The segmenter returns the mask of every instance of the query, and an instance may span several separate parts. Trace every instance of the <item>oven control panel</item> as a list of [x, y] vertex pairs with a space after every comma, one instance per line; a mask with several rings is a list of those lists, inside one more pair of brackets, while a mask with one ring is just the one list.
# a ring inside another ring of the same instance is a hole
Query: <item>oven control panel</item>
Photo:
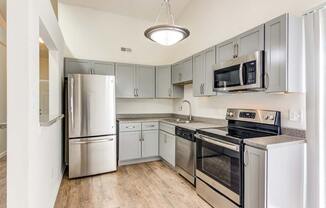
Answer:
[[253, 122], [267, 124], [275, 124], [280, 123], [280, 113], [279, 111], [261, 110], [240, 109], [239, 109], [228, 109], [226, 115], [226, 119], [229, 120], [235, 120]]
[[240, 112], [239, 115], [240, 118], [242, 118], [255, 119], [256, 115], [256, 113], [254, 112]]

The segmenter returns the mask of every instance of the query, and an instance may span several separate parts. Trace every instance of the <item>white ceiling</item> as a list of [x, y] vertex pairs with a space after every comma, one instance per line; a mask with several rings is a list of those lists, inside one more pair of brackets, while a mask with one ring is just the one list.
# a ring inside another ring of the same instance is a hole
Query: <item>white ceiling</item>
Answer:
[[[106, 11], [124, 16], [128, 16], [136, 18], [143, 19], [150, 21], [155, 21], [157, 15], [159, 11], [161, 4], [164, 0], [60, 0], [60, 2], [68, 4], [76, 5]], [[183, 10], [191, 0], [170, 0], [172, 11], [176, 19], [180, 14], [181, 14]]]

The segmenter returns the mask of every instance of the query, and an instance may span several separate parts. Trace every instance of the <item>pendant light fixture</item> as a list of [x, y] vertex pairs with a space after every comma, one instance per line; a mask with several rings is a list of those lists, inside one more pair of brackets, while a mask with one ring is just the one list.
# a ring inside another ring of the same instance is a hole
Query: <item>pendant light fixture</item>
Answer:
[[[151, 27], [147, 29], [144, 33], [145, 37], [146, 37], [151, 40], [165, 46], [170, 46], [175, 44], [183, 40], [189, 36], [190, 35], [190, 31], [188, 29], [175, 25], [174, 18], [173, 14], [171, 12], [171, 8], [169, 0], [163, 0], [160, 11], [156, 19], [154, 26]], [[161, 24], [157, 25], [161, 12], [163, 7], [165, 7], [167, 13], [168, 19], [167, 24]]]

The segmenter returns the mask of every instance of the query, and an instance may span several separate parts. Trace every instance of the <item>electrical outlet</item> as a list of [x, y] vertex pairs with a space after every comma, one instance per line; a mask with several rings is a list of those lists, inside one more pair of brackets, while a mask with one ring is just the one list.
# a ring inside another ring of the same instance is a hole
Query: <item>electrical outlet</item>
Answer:
[[292, 121], [296, 122], [300, 122], [302, 118], [302, 112], [299, 110], [289, 110], [289, 120]]
[[178, 111], [182, 111], [182, 107], [181, 104], [178, 108]]

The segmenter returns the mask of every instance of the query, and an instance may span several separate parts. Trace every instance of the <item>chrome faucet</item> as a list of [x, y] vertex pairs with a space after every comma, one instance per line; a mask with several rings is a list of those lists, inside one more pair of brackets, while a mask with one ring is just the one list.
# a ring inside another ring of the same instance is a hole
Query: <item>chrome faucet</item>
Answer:
[[186, 100], [183, 100], [182, 103], [187, 103], [189, 107], [189, 121], [193, 120], [192, 119], [192, 116], [191, 105], [190, 101]]

